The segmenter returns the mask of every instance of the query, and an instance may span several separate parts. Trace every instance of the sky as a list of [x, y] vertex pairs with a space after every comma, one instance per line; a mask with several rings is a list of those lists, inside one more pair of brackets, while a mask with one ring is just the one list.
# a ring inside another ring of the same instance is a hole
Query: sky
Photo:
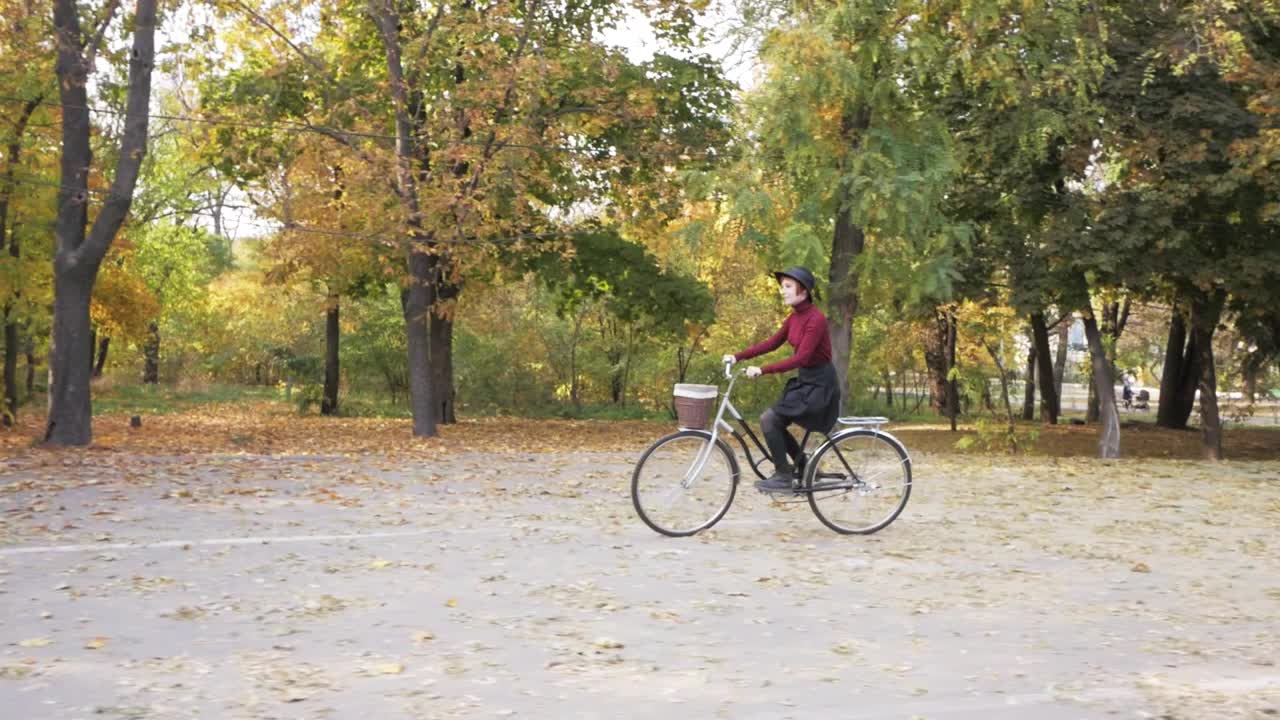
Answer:
[[[754, 54], [750, 49], [735, 50], [725, 32], [734, 9], [731, 4], [723, 1], [711, 3], [707, 11], [699, 20], [699, 25], [707, 30], [710, 40], [704, 51], [712, 57], [719, 60], [728, 78], [744, 89], [753, 86]], [[612, 31], [606, 32], [603, 39], [608, 44], [624, 48], [632, 62], [643, 62], [652, 58], [654, 54], [663, 48], [646, 20], [633, 10], [628, 14], [628, 18]]]

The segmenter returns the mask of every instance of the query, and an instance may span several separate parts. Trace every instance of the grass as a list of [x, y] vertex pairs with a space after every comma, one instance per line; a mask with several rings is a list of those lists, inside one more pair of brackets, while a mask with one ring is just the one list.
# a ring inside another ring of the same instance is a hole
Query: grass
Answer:
[[93, 401], [94, 415], [120, 414], [125, 415], [163, 415], [185, 412], [212, 405], [281, 400], [280, 392], [274, 387], [228, 385], [213, 385], [198, 389], [183, 389], [161, 385], [113, 385], [93, 388]]

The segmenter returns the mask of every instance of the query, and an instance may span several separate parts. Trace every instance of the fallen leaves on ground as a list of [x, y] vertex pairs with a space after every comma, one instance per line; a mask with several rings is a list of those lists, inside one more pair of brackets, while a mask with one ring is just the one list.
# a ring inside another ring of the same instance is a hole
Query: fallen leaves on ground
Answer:
[[[94, 450], [115, 452], [157, 454], [211, 453], [288, 455], [379, 454], [428, 458], [456, 452], [502, 452], [543, 454], [572, 451], [639, 452], [653, 440], [675, 429], [671, 423], [648, 421], [612, 421], [499, 417], [465, 418], [455, 424], [439, 426], [436, 438], [414, 439], [408, 419], [344, 418], [296, 415], [271, 402], [209, 405], [181, 413], [145, 417], [142, 428], [130, 428], [128, 415], [108, 414], [94, 417]], [[1145, 423], [1126, 423], [1122, 430], [1121, 447], [1125, 458], [1199, 459], [1202, 455], [1199, 432], [1159, 428]], [[1082, 425], [1037, 426], [1038, 438], [1028, 452], [1031, 456], [1096, 457], [1099, 427]], [[888, 428], [914, 453], [982, 455], [978, 449], [958, 450], [955, 443], [975, 431], [965, 427], [953, 434], [945, 424], [889, 424]], [[1280, 427], [1236, 427], [1225, 430], [1226, 457], [1235, 460], [1280, 459]], [[18, 426], [0, 432], [0, 457], [30, 452], [44, 427], [44, 417], [24, 412]]]

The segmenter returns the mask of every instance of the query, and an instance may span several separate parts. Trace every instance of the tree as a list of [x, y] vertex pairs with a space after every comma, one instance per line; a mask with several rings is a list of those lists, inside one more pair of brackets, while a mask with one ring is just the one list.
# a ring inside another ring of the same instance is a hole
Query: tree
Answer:
[[1111, 171], [1093, 226], [1107, 248], [1097, 250], [1111, 266], [1139, 267], [1149, 275], [1134, 284], [1168, 301], [1176, 315], [1171, 319], [1158, 419], [1162, 425], [1184, 427], [1197, 389], [1200, 397], [1203, 443], [1207, 458], [1222, 457], [1212, 339], [1230, 297], [1238, 313], [1275, 306], [1277, 227], [1268, 190], [1274, 181], [1265, 167], [1269, 118], [1257, 101], [1275, 79], [1260, 69], [1279, 67], [1273, 39], [1280, 24], [1276, 8], [1263, 5], [1257, 13], [1217, 12], [1207, 2], [1165, 7], [1140, 3], [1116, 3], [1112, 9], [1109, 51], [1116, 61], [1099, 94], [1105, 111], [1103, 141]]
[[148, 320], [146, 338], [143, 342], [144, 360], [143, 383], [158, 384], [161, 356], [162, 327], [177, 316], [194, 312], [204, 303], [208, 283], [220, 270], [211, 247], [219, 243], [219, 239], [200, 228], [180, 225], [169, 221], [161, 221], [132, 233], [135, 250], [131, 259], [132, 270], [140, 277], [157, 305], [157, 312]]
[[662, 269], [654, 257], [638, 244], [627, 241], [610, 228], [586, 226], [570, 232], [568, 239], [574, 249], [567, 257], [555, 250], [532, 256], [525, 265], [558, 295], [558, 312], [574, 321], [574, 334], [571, 343], [571, 398], [577, 408], [581, 406], [578, 391], [576, 353], [577, 342], [586, 314], [597, 305], [603, 312], [600, 323], [611, 372], [611, 400], [616, 404], [625, 404], [625, 394], [633, 351], [639, 338], [650, 344], [682, 339], [690, 324], [707, 326], [714, 320], [714, 308], [710, 292], [695, 279]]
[[[926, 41], [916, 44], [919, 24], [911, 22], [923, 9], [914, 3], [868, 2], [832, 2], [785, 9], [770, 3], [751, 12], [777, 28], [763, 31], [761, 57], [767, 70], [762, 85], [746, 99], [745, 131], [754, 150], [746, 156], [747, 168], [733, 171], [742, 182], [730, 183], [736, 213], [748, 223], [743, 236], [748, 241], [777, 240], [770, 254], [786, 264], [806, 264], [829, 275], [827, 312], [835, 366], [843, 398], [849, 398], [848, 376], [853, 320], [861, 301], [859, 279], [876, 260], [863, 258], [864, 252], [894, 258], [891, 243], [905, 244], [917, 259], [913, 273], [898, 265], [895, 273], [904, 283], [944, 297], [950, 279], [945, 263], [934, 263], [959, 236], [939, 210], [952, 167], [948, 135], [936, 116], [920, 111], [915, 80], [933, 58]], [[880, 270], [894, 269], [893, 263], [880, 263]]]
[[0, 322], [3, 326], [3, 386], [0, 398], [0, 418], [6, 426], [14, 423], [19, 402], [17, 364], [21, 345], [20, 330], [43, 301], [40, 291], [44, 274], [31, 265], [40, 256], [23, 240], [36, 238], [37, 233], [28, 231], [27, 225], [39, 226], [47, 221], [40, 206], [48, 202], [49, 188], [56, 187], [56, 180], [42, 170], [40, 147], [47, 141], [31, 130], [51, 123], [53, 114], [46, 100], [52, 89], [50, 83], [52, 72], [48, 59], [51, 47], [47, 40], [48, 24], [32, 3], [0, 2], [0, 14], [5, 20], [0, 40], [0, 98], [0, 115], [5, 119], [0, 124], [0, 269]]
[[[1095, 44], [1085, 39], [1097, 34], [1089, 3], [957, 2], [828, 2], [783, 8], [768, 2], [750, 4], [753, 16], [766, 18], [762, 53], [768, 72], [762, 90], [749, 100], [748, 133], [761, 150], [751, 159], [757, 173], [737, 172], [753, 185], [740, 194], [743, 213], [758, 225], [757, 233], [776, 237], [784, 258], [829, 259], [833, 358], [844, 382], [851, 317], [865, 299], [857, 278], [875, 275], [875, 286], [895, 288], [900, 311], [912, 302], [923, 305], [912, 313], [924, 317], [949, 304], [953, 296], [978, 297], [991, 272], [958, 273], [955, 262], [969, 243], [996, 228], [1022, 249], [1037, 241], [1034, 213], [1022, 208], [1028, 184], [1052, 182], [1052, 172], [1066, 174], [1056, 153], [1069, 116], [1103, 63]], [[941, 401], [949, 368], [943, 359], [950, 321], [946, 321], [927, 355]], [[1047, 301], [1034, 307], [1019, 300], [1019, 309], [1044, 311]], [[1020, 258], [1009, 274], [1036, 261]], [[829, 253], [817, 238], [831, 237]], [[1004, 255], [1018, 256], [1007, 244]]]
[[[452, 418], [452, 311], [467, 271], [485, 262], [494, 247], [519, 242], [548, 228], [553, 214], [573, 212], [584, 202], [603, 204], [622, 195], [613, 184], [644, 176], [635, 169], [667, 167], [702, 149], [686, 145], [692, 134], [666, 130], [689, 126], [679, 114], [659, 112], [666, 96], [682, 107], [703, 107], [707, 96], [669, 91], [695, 74], [670, 70], [696, 64], [672, 59], [661, 73], [627, 62], [621, 53], [602, 46], [596, 38], [601, 29], [619, 20], [622, 6], [610, 0], [575, 5], [505, 0], [483, 8], [464, 3], [418, 8], [375, 0], [368, 2], [333, 2], [319, 15], [324, 32], [311, 44], [292, 41], [275, 12], [246, 11], [287, 48], [289, 61], [270, 63], [260, 50], [249, 53], [263, 62], [220, 91], [207, 82], [208, 98], [231, 97], [252, 114], [283, 119], [325, 138], [342, 157], [343, 170], [379, 179], [389, 201], [371, 209], [404, 259], [404, 308], [415, 435], [433, 435], [437, 420]], [[664, 2], [650, 7], [665, 35], [688, 36], [691, 8], [682, 2]], [[617, 146], [616, 136], [651, 139], [643, 166]], [[262, 132], [263, 157], [294, 151], [284, 133]], [[387, 146], [388, 130], [394, 131], [394, 151]]]
[[87, 85], [97, 47], [112, 12], [108, 12], [96, 38], [86, 37], [81, 28], [80, 9], [76, 0], [54, 0], [54, 22], [58, 54], [56, 69], [62, 110], [62, 144], [60, 189], [55, 230], [56, 248], [54, 263], [55, 291], [52, 339], [50, 403], [45, 442], [56, 445], [86, 445], [91, 442], [90, 359], [90, 298], [100, 264], [129, 211], [146, 146], [156, 18], [156, 0], [138, 0], [133, 20], [133, 40], [129, 61], [127, 107], [119, 155], [109, 192], [86, 233], [89, 218], [90, 122]]

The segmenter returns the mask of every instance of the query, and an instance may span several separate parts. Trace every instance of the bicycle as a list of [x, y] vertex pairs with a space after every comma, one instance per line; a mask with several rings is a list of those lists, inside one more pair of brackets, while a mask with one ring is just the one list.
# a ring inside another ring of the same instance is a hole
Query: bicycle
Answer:
[[[642, 521], [657, 533], [674, 537], [690, 536], [713, 526], [723, 518], [735, 497], [741, 473], [736, 454], [720, 435], [722, 429], [736, 439], [756, 476], [766, 479], [759, 466], [773, 460], [762, 442], [730, 400], [734, 384], [743, 373], [733, 373], [730, 364], [724, 364], [728, 384], [709, 430], [685, 427], [656, 441], [643, 452], [632, 474], [631, 491], [633, 504]], [[839, 417], [838, 424], [846, 427], [833, 433], [822, 433], [826, 440], [809, 457], [804, 453], [813, 431], [805, 431], [791, 490], [778, 494], [799, 498], [779, 502], [807, 502], [821, 523], [840, 534], [872, 534], [891, 524], [904, 510], [912, 489], [911, 460], [906, 448], [896, 437], [880, 428], [889, 421], [882, 417]], [[726, 412], [740, 425], [762, 456], [755, 460], [742, 433], [725, 421]]]

